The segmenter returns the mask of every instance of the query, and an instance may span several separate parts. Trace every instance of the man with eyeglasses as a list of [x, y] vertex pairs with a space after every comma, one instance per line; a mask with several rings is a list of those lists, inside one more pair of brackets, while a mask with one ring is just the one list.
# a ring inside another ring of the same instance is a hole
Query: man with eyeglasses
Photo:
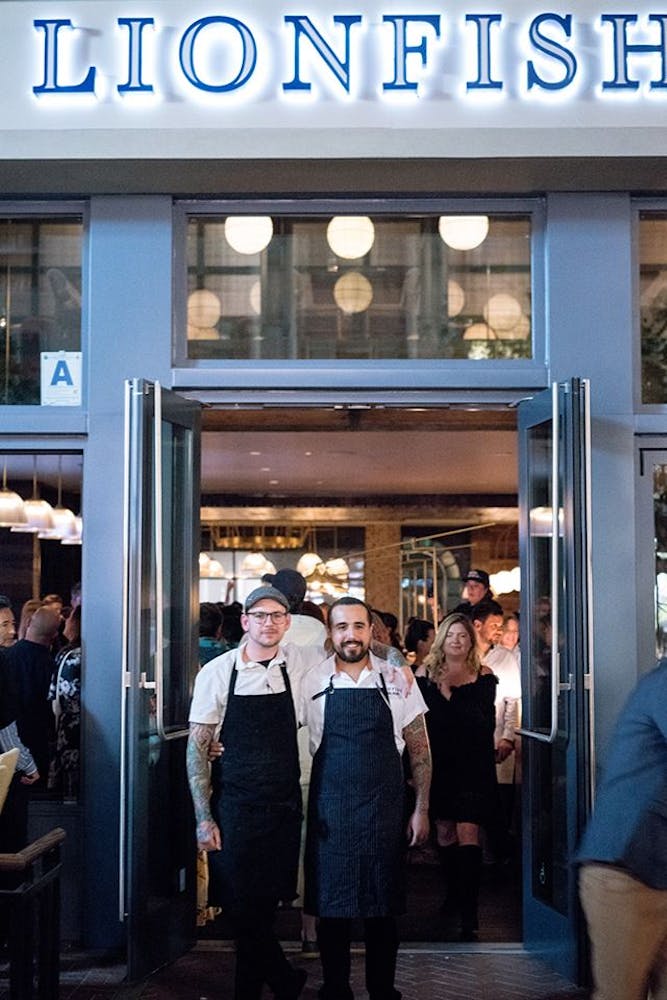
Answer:
[[[281, 643], [290, 623], [288, 598], [271, 585], [257, 587], [246, 599], [241, 620], [247, 639], [241, 646], [211, 660], [197, 674], [191, 708], [187, 760], [189, 781], [195, 808], [198, 848], [209, 852], [209, 904], [222, 906], [234, 929], [237, 944], [234, 1000], [259, 1000], [265, 982], [279, 1000], [296, 1000], [303, 988], [307, 974], [288, 963], [273, 929], [278, 902], [295, 898], [302, 812], [297, 742], [297, 715], [294, 707], [299, 703], [301, 679], [306, 669], [323, 658], [324, 650]], [[209, 752], [214, 739], [221, 742], [225, 751], [209, 766]]]

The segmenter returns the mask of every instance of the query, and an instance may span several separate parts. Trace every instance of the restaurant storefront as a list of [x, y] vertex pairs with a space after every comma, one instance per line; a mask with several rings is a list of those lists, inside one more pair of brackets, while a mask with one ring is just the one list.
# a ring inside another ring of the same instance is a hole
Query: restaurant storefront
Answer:
[[[556, 594], [554, 627], [580, 671], [550, 663], [555, 715], [533, 714], [535, 779], [526, 818], [549, 812], [544, 837], [529, 848], [525, 868], [525, 945], [554, 954], [572, 977], [581, 973], [580, 937], [567, 858], [588, 807], [591, 786], [623, 697], [664, 644], [661, 533], [667, 434], [664, 288], [667, 281], [667, 190], [662, 102], [667, 100], [667, 16], [659, 13], [621, 14], [589, 0], [573, 11], [546, 12], [525, 1], [484, 13], [422, 9], [401, 13], [365, 1], [340, 14], [313, 0], [305, 14], [259, 0], [243, 11], [213, 5], [72, 0], [62, 5], [9, 1], [0, 9], [0, 28], [9, 42], [0, 74], [4, 110], [0, 159], [0, 339], [2, 343], [0, 446], [7, 486], [30, 484], [32, 455], [45, 464], [44, 488], [58, 499], [58, 455], [69, 503], [82, 518], [83, 670], [82, 787], [70, 828], [79, 858], [80, 937], [90, 948], [128, 944], [139, 969], [166, 958], [152, 952], [142, 906], [151, 895], [180, 927], [189, 920], [191, 864], [180, 856], [188, 826], [172, 830], [177, 859], [150, 855], [163, 815], [154, 813], [150, 797], [180, 768], [181, 731], [193, 665], [177, 675], [193, 637], [197, 551], [199, 409], [269, 409], [280, 429], [280, 408], [387, 408], [440, 411], [519, 410], [517, 502], [522, 548], [522, 617], [531, 622], [530, 601], [547, 586]], [[528, 515], [537, 505], [555, 511], [551, 534], [535, 542]], [[168, 651], [164, 674], [152, 677], [158, 635]], [[530, 656], [524, 655], [524, 700], [533, 689]], [[56, 802], [44, 821], [70, 822]], [[163, 706], [152, 699], [173, 684]]]

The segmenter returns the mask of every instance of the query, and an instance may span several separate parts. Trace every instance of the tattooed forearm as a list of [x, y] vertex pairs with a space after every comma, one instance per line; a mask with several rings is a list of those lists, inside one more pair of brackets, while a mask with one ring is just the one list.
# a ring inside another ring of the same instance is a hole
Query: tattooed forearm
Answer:
[[210, 783], [210, 772], [208, 760], [208, 752], [216, 727], [212, 724], [191, 723], [186, 752], [187, 770], [190, 789], [194, 805], [195, 815], [197, 824], [211, 820], [210, 805], [211, 788]]
[[422, 713], [402, 731], [409, 757], [416, 800], [415, 808], [421, 812], [428, 812], [432, 767], [430, 748], [424, 715]]

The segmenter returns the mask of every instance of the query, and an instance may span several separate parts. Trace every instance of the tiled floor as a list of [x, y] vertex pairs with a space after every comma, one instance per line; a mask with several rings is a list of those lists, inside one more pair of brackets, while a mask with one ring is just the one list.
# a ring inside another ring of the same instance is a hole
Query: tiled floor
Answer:
[[[443, 945], [406, 946], [399, 954], [397, 982], [405, 1000], [586, 1000], [588, 993], [575, 987], [517, 948], [495, 945]], [[201, 941], [191, 952], [142, 983], [130, 986], [124, 982], [124, 967], [112, 961], [103, 961], [97, 956], [70, 954], [62, 957], [60, 1000], [232, 1000], [233, 951], [226, 942]], [[303, 1000], [316, 1000], [320, 976], [318, 960], [303, 960], [295, 952], [293, 961], [309, 971], [309, 980], [302, 994]], [[363, 986], [363, 953], [357, 949], [353, 956], [352, 985], [358, 1000], [364, 1000], [367, 995]], [[6, 980], [0, 980], [0, 1000], [6, 1000], [8, 993]]]

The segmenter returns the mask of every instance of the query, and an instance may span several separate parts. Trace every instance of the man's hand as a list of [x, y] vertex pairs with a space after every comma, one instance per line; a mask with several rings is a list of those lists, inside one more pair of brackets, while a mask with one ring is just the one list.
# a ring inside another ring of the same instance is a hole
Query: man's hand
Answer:
[[504, 738], [500, 740], [495, 752], [495, 758], [497, 763], [501, 763], [509, 757], [514, 750], [514, 744], [509, 740]]
[[224, 751], [224, 747], [222, 743], [218, 741], [212, 741], [208, 749], [208, 761], [213, 762], [217, 759], [222, 755]]
[[31, 774], [23, 775], [20, 779], [20, 783], [26, 785], [31, 785], [37, 782], [41, 778], [39, 773], [36, 769], [35, 771], [30, 773]]
[[204, 820], [197, 825], [197, 845], [199, 850], [207, 851], [220, 850], [222, 846], [222, 841], [220, 831], [216, 823], [211, 820]]
[[419, 846], [425, 843], [428, 838], [430, 830], [430, 826], [428, 814], [421, 810], [415, 810], [409, 819], [407, 829], [408, 844], [410, 847]]

